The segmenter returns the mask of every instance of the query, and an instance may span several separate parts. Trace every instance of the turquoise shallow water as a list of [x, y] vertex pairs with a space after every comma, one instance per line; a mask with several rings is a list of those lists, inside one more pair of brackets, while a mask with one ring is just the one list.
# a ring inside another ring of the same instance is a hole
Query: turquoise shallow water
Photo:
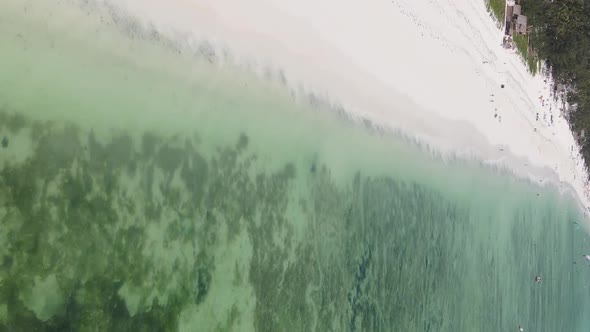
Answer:
[[[145, 38], [134, 23], [66, 9], [70, 5], [43, 7], [50, 2], [0, 4], [0, 137], [5, 139], [0, 150], [0, 329], [23, 331], [370, 331], [511, 331], [521, 324], [529, 331], [588, 331], [590, 269], [580, 256], [590, 250], [586, 235], [576, 228], [581, 216], [571, 198], [470, 161], [445, 162], [394, 135], [378, 133], [335, 114], [321, 103], [294, 100], [279, 81], [262, 81], [245, 71], [218, 65], [218, 59], [189, 52], [152, 34]], [[532, 282], [536, 274], [545, 278], [539, 285]]]

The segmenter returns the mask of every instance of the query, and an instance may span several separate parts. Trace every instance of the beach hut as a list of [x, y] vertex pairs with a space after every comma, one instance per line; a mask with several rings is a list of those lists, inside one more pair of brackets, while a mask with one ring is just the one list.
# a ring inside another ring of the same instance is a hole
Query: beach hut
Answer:
[[514, 4], [513, 9], [512, 15], [515, 17], [519, 15], [521, 15], [521, 6], [519, 5], [515, 5]]
[[527, 17], [523, 15], [519, 15], [515, 23], [516, 27], [516, 32], [520, 34], [526, 34], [527, 32]]
[[506, 19], [507, 23], [510, 22], [512, 22], [514, 14], [513, 13], [514, 6], [507, 6], [506, 11]]

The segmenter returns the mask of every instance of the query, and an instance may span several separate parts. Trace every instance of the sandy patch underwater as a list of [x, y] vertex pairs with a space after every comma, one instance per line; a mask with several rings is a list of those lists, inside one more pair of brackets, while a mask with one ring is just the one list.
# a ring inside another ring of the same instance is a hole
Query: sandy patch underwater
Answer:
[[[0, 325], [13, 329], [62, 328], [116, 330], [398, 330], [503, 330], [520, 323], [539, 331], [573, 330], [586, 307], [588, 270], [571, 260], [589, 246], [575, 225], [581, 218], [568, 198], [471, 161], [445, 161], [393, 135], [381, 134], [329, 112], [327, 105], [294, 100], [280, 81], [263, 81], [244, 70], [219, 66], [217, 61], [180, 51], [164, 39], [141, 38], [132, 24], [87, 16], [66, 4], [51, 9], [3, 4], [0, 25], [3, 60], [0, 64], [0, 135], [8, 140], [0, 152], [0, 233], [2, 265], [0, 269]], [[540, 288], [531, 281], [537, 272], [547, 279]]]

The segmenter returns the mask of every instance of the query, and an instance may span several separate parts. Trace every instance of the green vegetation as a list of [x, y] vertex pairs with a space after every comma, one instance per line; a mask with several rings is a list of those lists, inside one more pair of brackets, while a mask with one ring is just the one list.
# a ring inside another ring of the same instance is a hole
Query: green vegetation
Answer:
[[534, 49], [531, 48], [529, 44], [529, 39], [527, 35], [521, 35], [515, 34], [513, 38], [517, 49], [523, 60], [523, 61], [528, 68], [530, 72], [534, 75], [538, 73], [540, 65], [540, 61]]
[[[538, 73], [539, 65], [543, 60], [546, 69], [553, 77], [555, 93], [558, 85], [564, 86], [566, 101], [576, 109], [569, 116], [570, 125], [576, 133], [586, 132], [590, 134], [590, 0], [522, 0], [518, 2], [522, 7], [522, 13], [527, 16], [530, 33], [526, 36], [515, 36], [514, 39], [519, 52], [533, 74]], [[497, 6], [504, 6], [505, 1], [491, 0], [486, 0], [487, 7], [491, 14], [500, 22], [504, 19], [504, 7], [501, 12]], [[580, 142], [582, 155], [586, 161], [586, 165], [590, 167], [590, 144], [585, 140]]]
[[[522, 10], [528, 17], [528, 25], [534, 27], [529, 35], [531, 46], [545, 62], [547, 68], [550, 72], [556, 85], [563, 85], [565, 89], [567, 102], [571, 105], [576, 105], [577, 110], [570, 115], [570, 125], [578, 133], [584, 130], [588, 132], [590, 128], [590, 0], [555, 0], [550, 2], [542, 0], [521, 0]], [[590, 145], [582, 142], [582, 153], [586, 161], [587, 166], [590, 161]]]
[[[533, 75], [537, 74], [539, 70], [541, 61], [538, 56], [537, 52], [531, 46], [529, 36], [516, 34], [513, 36], [518, 52], [522, 57], [523, 61]], [[495, 18], [499, 27], [504, 26], [506, 4], [506, 0], [486, 0], [486, 6], [491, 15]]]
[[505, 17], [505, 9], [506, 1], [504, 0], [486, 0], [486, 6], [488, 10], [497, 20], [499, 25], [502, 25]]

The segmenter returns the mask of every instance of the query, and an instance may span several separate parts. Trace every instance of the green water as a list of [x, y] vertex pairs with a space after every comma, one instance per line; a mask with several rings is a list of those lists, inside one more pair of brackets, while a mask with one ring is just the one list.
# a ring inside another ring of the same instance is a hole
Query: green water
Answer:
[[[0, 4], [0, 139], [6, 138], [0, 152], [0, 330], [23, 331], [513, 331], [520, 323], [529, 331], [588, 331], [590, 269], [580, 256], [590, 250], [586, 235], [573, 223], [582, 221], [572, 199], [469, 161], [444, 162], [395, 136], [377, 133], [334, 114], [324, 105], [294, 100], [278, 80], [262, 81], [242, 70], [224, 66], [160, 40], [139, 38], [135, 24], [81, 12], [49, 1]], [[539, 285], [532, 281], [536, 274], [545, 278]]]

